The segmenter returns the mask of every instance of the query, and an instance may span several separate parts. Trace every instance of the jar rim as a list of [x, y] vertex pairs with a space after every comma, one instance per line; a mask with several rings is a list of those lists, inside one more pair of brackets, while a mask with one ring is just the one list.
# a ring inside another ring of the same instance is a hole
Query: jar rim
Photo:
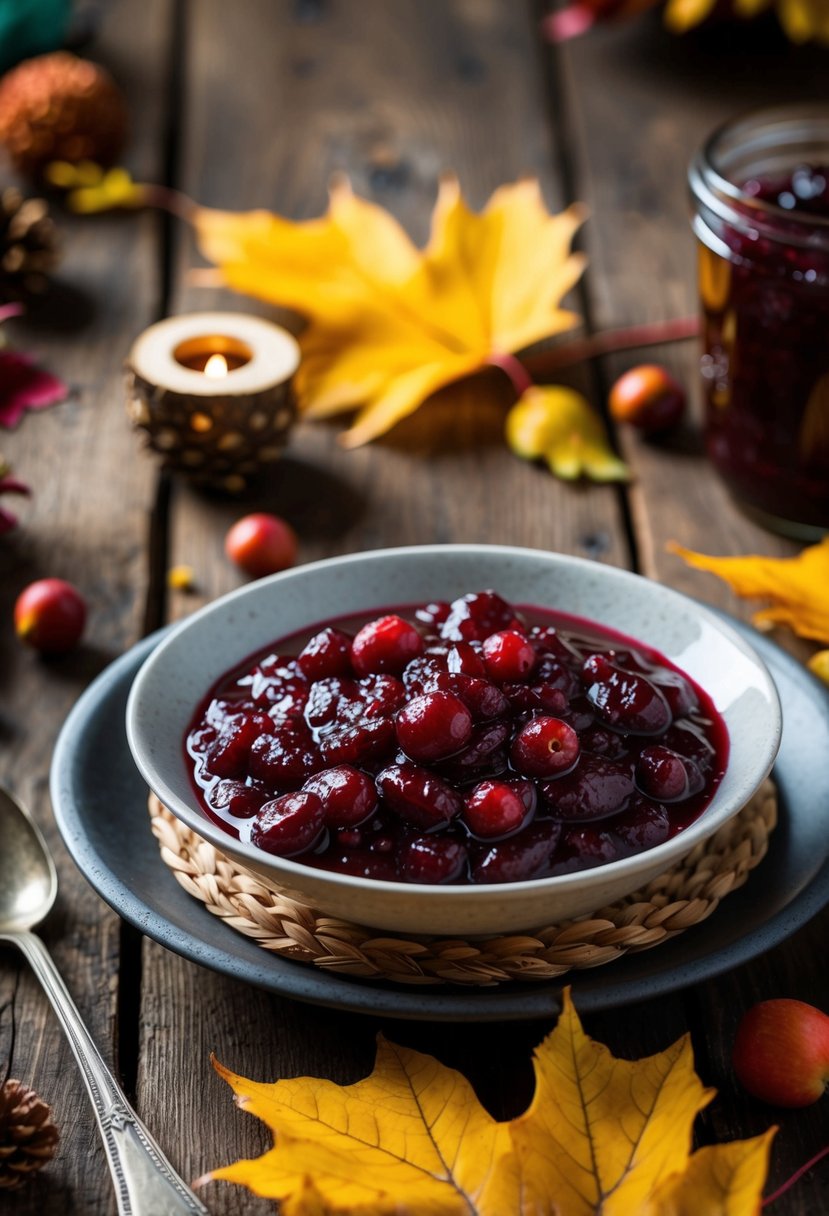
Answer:
[[[714, 129], [699, 148], [689, 165], [689, 184], [695, 200], [722, 220], [739, 228], [750, 224], [761, 229], [768, 235], [779, 240], [783, 227], [787, 240], [797, 240], [797, 233], [809, 231], [822, 242], [829, 239], [829, 217], [803, 211], [793, 211], [746, 192], [741, 184], [729, 177], [719, 166], [730, 142], [733, 154], [779, 150], [780, 154], [809, 139], [822, 140], [826, 146], [826, 162], [829, 166], [829, 107], [816, 102], [763, 108], [743, 113], [727, 120]], [[750, 174], [744, 181], [753, 180]]]

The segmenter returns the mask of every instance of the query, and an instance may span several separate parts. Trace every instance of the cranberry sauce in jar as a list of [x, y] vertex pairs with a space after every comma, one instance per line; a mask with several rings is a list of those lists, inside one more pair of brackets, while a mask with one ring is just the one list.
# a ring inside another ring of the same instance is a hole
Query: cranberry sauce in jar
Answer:
[[536, 608], [515, 608], [491, 590], [457, 599], [329, 622], [280, 640], [216, 681], [196, 710], [184, 743], [203, 812], [237, 838], [311, 866], [378, 879], [419, 883], [496, 883], [536, 879], [603, 864], [661, 844], [697, 818], [709, 802], [726, 768], [727, 729], [706, 693], [652, 648], [586, 621]]
[[829, 106], [771, 109], [725, 125], [712, 136], [691, 164], [690, 183], [696, 209], [693, 224], [698, 239], [699, 281], [703, 323], [702, 373], [706, 407], [705, 433], [708, 454], [737, 500], [762, 523], [790, 535], [812, 540], [829, 528]]

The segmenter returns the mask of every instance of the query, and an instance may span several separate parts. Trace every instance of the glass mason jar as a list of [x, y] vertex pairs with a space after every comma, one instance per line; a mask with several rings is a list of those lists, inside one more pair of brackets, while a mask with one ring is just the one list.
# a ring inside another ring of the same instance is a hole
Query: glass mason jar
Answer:
[[714, 132], [690, 164], [689, 178], [694, 208], [693, 226], [698, 242], [703, 349], [701, 366], [705, 396], [705, 438], [708, 455], [739, 503], [765, 525], [792, 536], [812, 540], [829, 530], [829, 106], [810, 105], [769, 109], [731, 121]]

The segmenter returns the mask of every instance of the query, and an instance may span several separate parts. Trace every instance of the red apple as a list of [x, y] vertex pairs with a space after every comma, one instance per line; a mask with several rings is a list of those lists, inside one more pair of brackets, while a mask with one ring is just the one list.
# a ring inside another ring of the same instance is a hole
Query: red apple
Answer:
[[829, 1080], [829, 1017], [814, 1006], [794, 999], [772, 999], [753, 1006], [744, 1016], [737, 1030], [732, 1060], [736, 1075], [747, 1091], [764, 1102], [781, 1107], [797, 1107], [809, 1105], [821, 1097]]
[[225, 539], [225, 551], [228, 557], [250, 576], [257, 578], [289, 568], [295, 563], [297, 552], [297, 537], [290, 525], [282, 518], [268, 513], [254, 513], [241, 518], [229, 530]]
[[83, 633], [86, 620], [86, 603], [79, 591], [72, 584], [57, 578], [46, 578], [32, 583], [21, 592], [15, 604], [14, 613], [15, 630], [20, 639], [40, 652], [47, 654], [57, 654], [67, 652], [76, 646]]
[[626, 372], [616, 381], [611, 390], [608, 402], [611, 416], [617, 421], [631, 424], [647, 434], [660, 433], [678, 424], [682, 417], [686, 406], [686, 395], [682, 386], [662, 367], [653, 363], [635, 367]]

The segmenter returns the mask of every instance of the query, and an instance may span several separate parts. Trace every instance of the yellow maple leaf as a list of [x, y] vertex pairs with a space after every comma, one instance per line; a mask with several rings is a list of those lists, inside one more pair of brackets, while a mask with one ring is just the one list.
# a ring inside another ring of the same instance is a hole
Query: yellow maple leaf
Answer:
[[571, 327], [579, 319], [560, 302], [582, 274], [584, 258], [569, 251], [573, 236], [584, 216], [576, 205], [555, 216], [546, 211], [537, 180], [526, 179], [497, 189], [481, 213], [470, 211], [453, 176], [441, 181], [428, 245], [420, 251], [389, 212], [356, 196], [345, 178], [334, 181], [325, 217], [296, 223], [265, 211], [238, 214], [198, 208], [193, 219], [201, 252], [218, 266], [226, 286], [300, 312], [310, 321], [300, 340], [303, 358], [296, 382], [302, 408], [315, 417], [358, 409], [356, 421], [342, 439], [347, 446], [358, 446], [386, 432], [441, 387], [472, 374], [493, 360]]
[[297, 1216], [621, 1216], [757, 1216], [766, 1173], [770, 1136], [703, 1149], [690, 1155], [693, 1119], [714, 1095], [696, 1078], [688, 1038], [649, 1059], [629, 1062], [614, 1059], [608, 1049], [586, 1037], [567, 990], [560, 1020], [535, 1053], [536, 1093], [525, 1115], [499, 1124], [480, 1106], [467, 1080], [430, 1057], [380, 1041], [375, 1069], [367, 1079], [345, 1088], [313, 1077], [258, 1084], [215, 1065], [234, 1090], [238, 1104], [264, 1120], [275, 1134], [275, 1146], [256, 1160], [244, 1160], [211, 1172], [201, 1182], [219, 1179], [242, 1184], [259, 1195], [280, 1200], [280, 1210]]
[[518, 1210], [508, 1125], [496, 1122], [479, 1104], [467, 1080], [430, 1057], [391, 1044], [380, 1037], [375, 1070], [369, 1078], [345, 1088], [324, 1080], [301, 1078], [280, 1081], [272, 1085], [253, 1082], [215, 1066], [233, 1088], [240, 1106], [263, 1119], [276, 1133], [276, 1145], [258, 1161], [243, 1161], [213, 1172], [211, 1177], [244, 1183], [257, 1194], [283, 1200], [302, 1188], [310, 1176], [318, 1193], [336, 1212], [357, 1210], [371, 1203], [377, 1213], [395, 1212], [405, 1200], [406, 1210], [430, 1216], [469, 1216], [470, 1212], [501, 1214]]
[[762, 1135], [749, 1140], [702, 1148], [692, 1156], [684, 1173], [672, 1176], [659, 1188], [652, 1203], [646, 1204], [638, 1216], [697, 1216], [701, 1213], [715, 1213], [719, 1216], [759, 1216], [761, 1208], [760, 1191], [767, 1171], [770, 1145], [776, 1131], [772, 1128]]
[[760, 627], [783, 624], [802, 637], [829, 642], [829, 537], [790, 558], [778, 559], [755, 555], [732, 557], [710, 557], [672, 543], [667, 547], [694, 567], [711, 573], [725, 580], [740, 597], [771, 600], [771, 605], [755, 613], [752, 621]]

